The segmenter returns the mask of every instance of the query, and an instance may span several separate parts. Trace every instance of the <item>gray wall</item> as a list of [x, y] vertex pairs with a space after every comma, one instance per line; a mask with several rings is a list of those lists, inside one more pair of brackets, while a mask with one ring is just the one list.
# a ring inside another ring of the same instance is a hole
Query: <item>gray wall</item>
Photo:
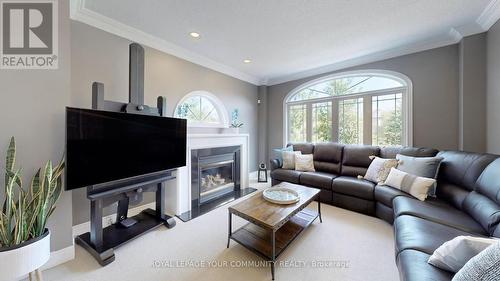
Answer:
[[500, 154], [500, 74], [500, 20], [488, 31], [487, 36], [487, 150], [491, 153]]
[[459, 45], [459, 149], [462, 150], [482, 153], [486, 151], [486, 33], [483, 33], [463, 38]]
[[[1, 100], [2, 108], [0, 112], [0, 167], [4, 167], [5, 152], [11, 135], [15, 136], [17, 144], [17, 166], [23, 168], [23, 179], [26, 189], [29, 184], [36, 170], [44, 165], [47, 160], [58, 162], [64, 153], [64, 116], [65, 106], [69, 103], [70, 95], [70, 42], [69, 9], [67, 1], [59, 1], [59, 68], [55, 70], [0, 70]], [[51, 249], [55, 251], [72, 245], [72, 220], [71, 211], [72, 207], [71, 192], [64, 192], [57, 205], [56, 211], [49, 220], [48, 227], [51, 232]], [[0, 176], [0, 183], [3, 187], [4, 176]], [[4, 187], [0, 191], [0, 198], [3, 198]]]
[[413, 110], [414, 146], [420, 146], [433, 147], [439, 149], [458, 149], [459, 143], [459, 97], [458, 93], [459, 75], [458, 44], [444, 47], [390, 59], [346, 69], [271, 86], [268, 89], [268, 143], [269, 141], [268, 152], [271, 156], [271, 149], [283, 146], [283, 99], [294, 88], [306, 82], [328, 74], [350, 70], [363, 69], [381, 69], [399, 72], [408, 76], [413, 81]]
[[268, 121], [268, 109], [267, 105], [268, 103], [267, 86], [259, 86], [258, 93], [258, 99], [260, 102], [258, 110], [259, 135], [258, 146], [258, 159], [259, 163], [265, 163], [267, 166], [267, 158], [268, 160], [267, 151], [268, 144], [267, 139], [267, 127], [266, 125]]
[[[224, 103], [229, 112], [236, 108], [240, 109], [240, 118], [245, 124], [241, 132], [250, 134], [250, 171], [255, 171], [257, 167], [258, 141], [258, 87], [153, 49], [145, 48], [145, 104], [155, 105], [157, 96], [161, 95], [167, 97], [167, 109], [171, 116], [177, 103], [182, 97], [192, 91], [199, 90], [206, 90], [218, 96]], [[103, 82], [105, 86], [105, 99], [128, 102], [128, 46], [131, 42], [122, 38], [78, 22], [71, 21], [71, 45], [72, 55], [71, 76], [72, 80], [71, 91], [71, 106], [91, 108], [91, 83], [95, 81]], [[85, 197], [85, 190], [81, 189], [73, 191], [73, 220], [74, 226], [89, 220], [89, 204]], [[152, 196], [147, 196], [145, 203], [152, 201]], [[108, 208], [105, 213], [111, 213], [113, 208]]]

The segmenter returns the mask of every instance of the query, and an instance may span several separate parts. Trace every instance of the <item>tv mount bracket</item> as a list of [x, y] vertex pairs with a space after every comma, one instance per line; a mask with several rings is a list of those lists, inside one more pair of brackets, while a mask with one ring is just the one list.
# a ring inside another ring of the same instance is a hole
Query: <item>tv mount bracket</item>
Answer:
[[[87, 197], [90, 201], [90, 211], [91, 231], [75, 237], [75, 242], [91, 253], [100, 265], [104, 266], [114, 261], [114, 249], [145, 233], [162, 225], [172, 229], [176, 223], [172, 217], [165, 215], [164, 197], [165, 193], [164, 188], [167, 181], [176, 179], [171, 170], [158, 174], [130, 179], [121, 180], [110, 183], [87, 187]], [[104, 99], [104, 84], [97, 82], [92, 83], [92, 109], [156, 116], [166, 116], [166, 99], [160, 95], [157, 99], [157, 108], [151, 107], [144, 104], [144, 48], [135, 42], [129, 45], [129, 103], [110, 101]], [[156, 196], [155, 210], [147, 209], [132, 217], [128, 217], [129, 204], [142, 202], [144, 192], [155, 192]], [[116, 223], [103, 228], [103, 208], [118, 202]]]

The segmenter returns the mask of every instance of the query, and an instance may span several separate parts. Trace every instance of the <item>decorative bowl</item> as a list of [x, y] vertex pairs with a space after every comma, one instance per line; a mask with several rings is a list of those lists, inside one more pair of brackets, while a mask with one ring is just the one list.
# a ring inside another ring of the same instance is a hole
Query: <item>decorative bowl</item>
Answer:
[[264, 189], [263, 195], [264, 199], [270, 202], [278, 204], [292, 204], [298, 202], [300, 199], [299, 194], [295, 191], [289, 188], [283, 187], [273, 187], [265, 190]]

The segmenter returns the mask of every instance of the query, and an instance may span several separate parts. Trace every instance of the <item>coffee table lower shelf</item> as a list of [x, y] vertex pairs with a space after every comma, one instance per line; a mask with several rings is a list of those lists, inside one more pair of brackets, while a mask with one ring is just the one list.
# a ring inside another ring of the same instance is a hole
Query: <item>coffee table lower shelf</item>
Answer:
[[[252, 223], [248, 223], [231, 234], [230, 239], [234, 240], [246, 248], [264, 258], [271, 261], [273, 260], [272, 253], [272, 230], [266, 229], [258, 226]], [[306, 209], [304, 209], [294, 216], [275, 232], [275, 248], [276, 258], [282, 253], [293, 240], [319, 216], [318, 212]]]

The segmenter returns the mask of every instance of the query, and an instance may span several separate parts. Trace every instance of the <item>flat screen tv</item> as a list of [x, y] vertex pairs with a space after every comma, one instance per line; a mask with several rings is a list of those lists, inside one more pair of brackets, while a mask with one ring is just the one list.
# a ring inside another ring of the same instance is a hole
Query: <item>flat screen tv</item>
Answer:
[[66, 190], [92, 186], [101, 186], [106, 183], [110, 183], [120, 180], [158, 174], [162, 172], [186, 165], [186, 143], [187, 125], [186, 120], [174, 118], [142, 115], [73, 108], [66, 107]]

